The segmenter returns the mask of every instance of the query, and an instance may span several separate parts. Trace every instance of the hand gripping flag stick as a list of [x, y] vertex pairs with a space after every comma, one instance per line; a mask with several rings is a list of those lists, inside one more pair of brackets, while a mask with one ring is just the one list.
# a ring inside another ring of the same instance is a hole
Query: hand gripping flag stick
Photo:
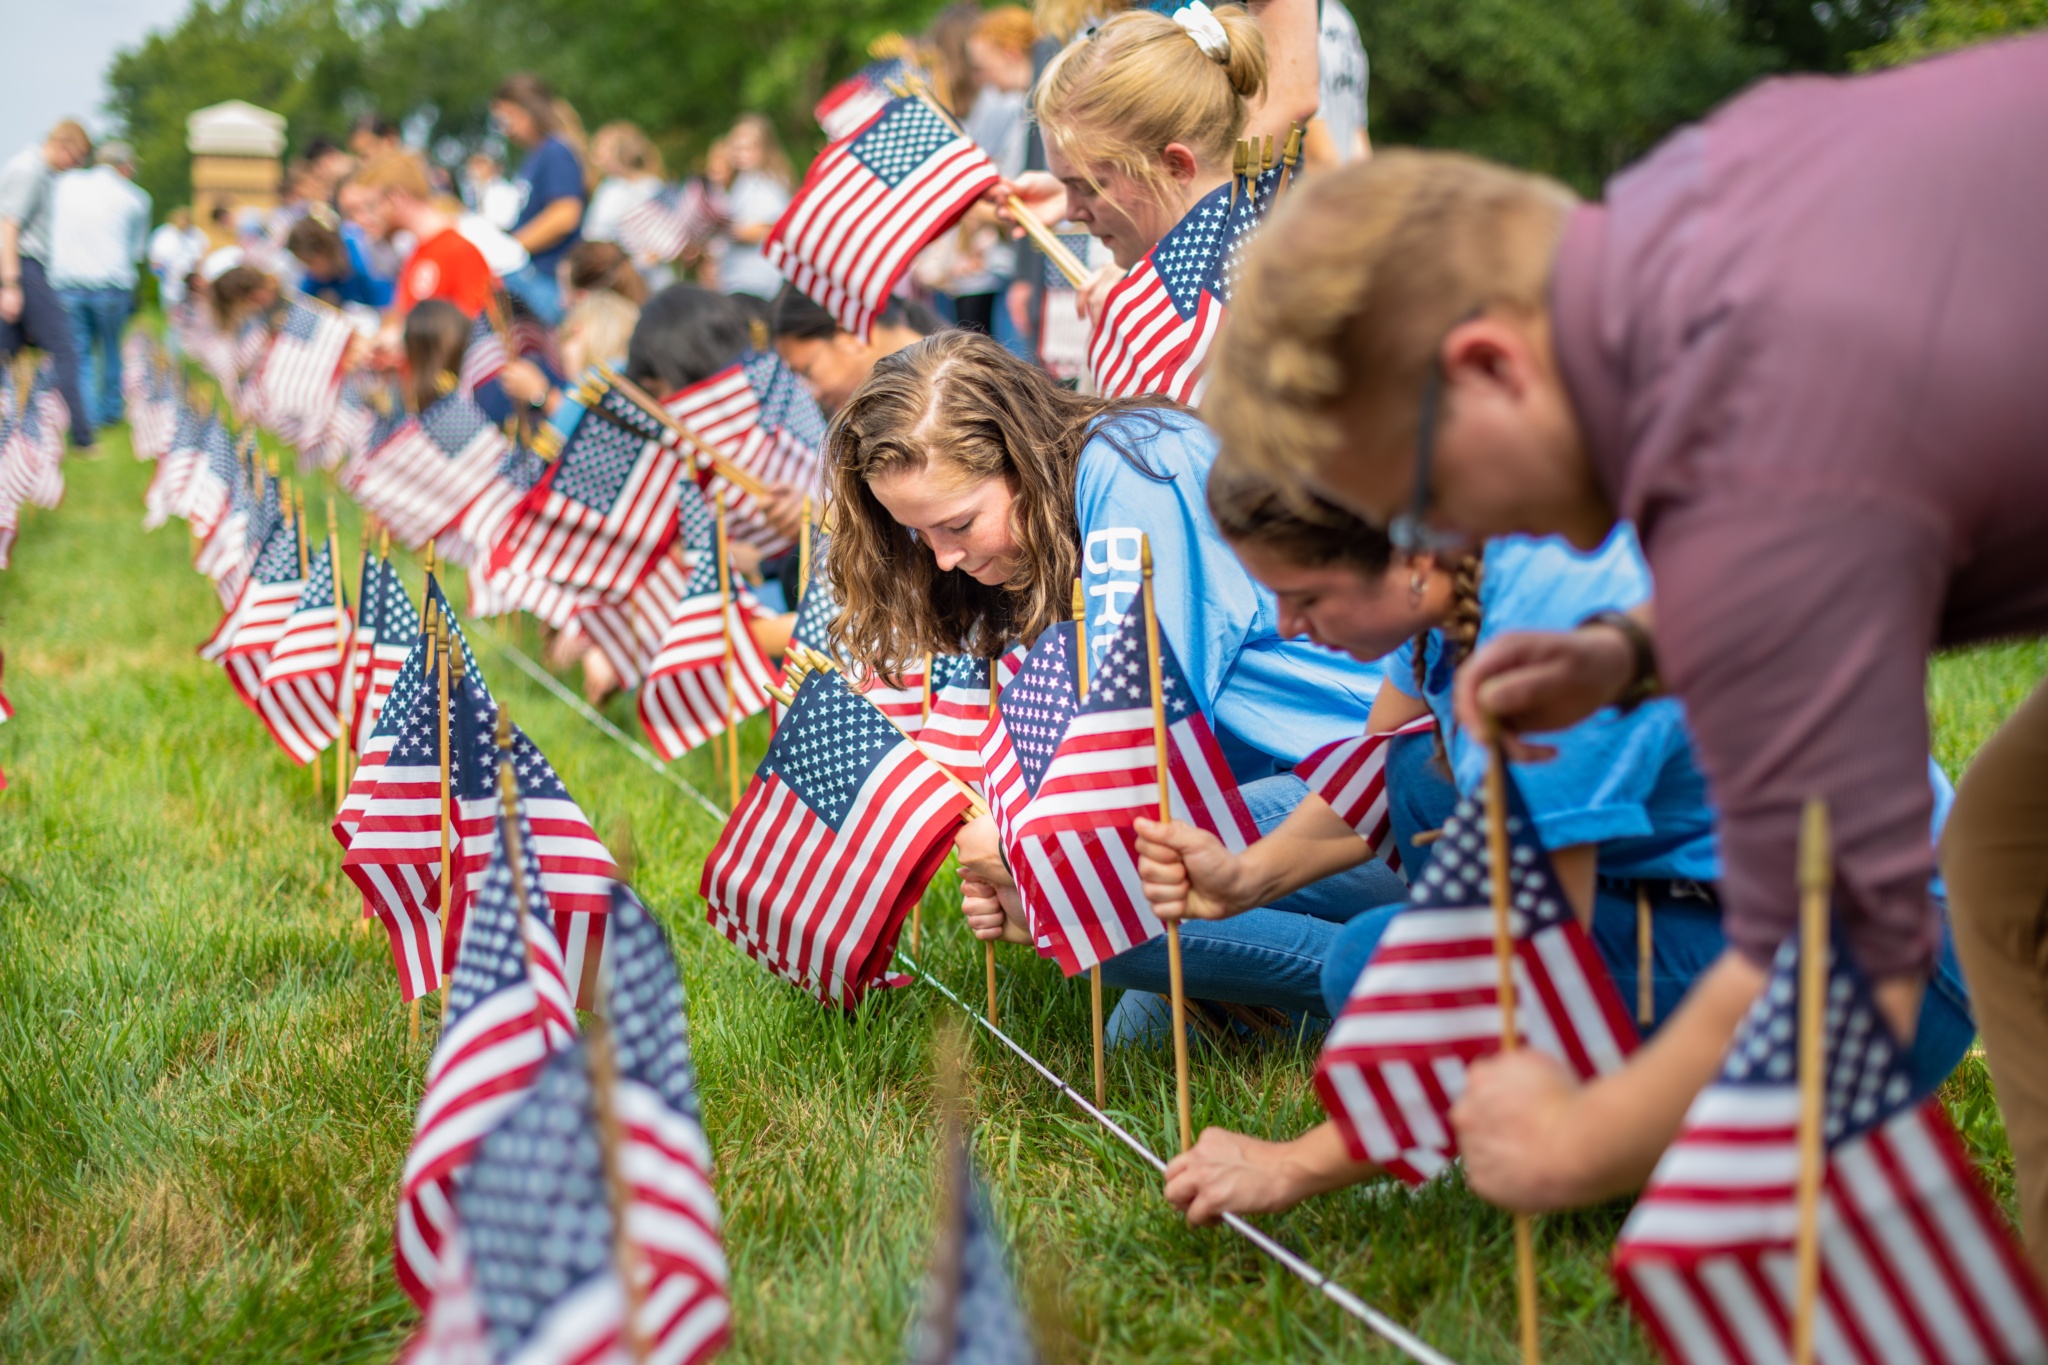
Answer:
[[[1162, 659], [1149, 534], [1141, 537], [1142, 590], [1159, 800], [1158, 820], [1164, 825], [1172, 820], [1172, 812], [1167, 725], [1165, 717]], [[1192, 1148], [1189, 1066], [1186, 1030], [1186, 1002], [1179, 923], [1176, 918], [1165, 923], [1174, 1045], [1177, 1120], [1181, 1152]]]
[[[1489, 720], [1489, 761], [1486, 782], [1489, 871], [1501, 1016], [1501, 1050], [1504, 1055], [1515, 1051], [1519, 1043], [1514, 967], [1515, 947], [1510, 923], [1512, 890], [1506, 787], [1506, 760], [1497, 724]], [[1537, 1289], [1531, 1216], [1518, 1210], [1513, 1221], [1521, 1354], [1524, 1365], [1536, 1365], [1540, 1361]]]
[[[1100, 963], [1094, 963], [1089, 968], [1091, 1007], [1093, 1075], [1096, 1107], [1106, 1109], [1104, 1002]], [[1085, 703], [1088, 687], [1088, 665], [1084, 592], [1081, 578], [1077, 576], [1073, 584], [1071, 609], [1075, 630], [1077, 700]]]

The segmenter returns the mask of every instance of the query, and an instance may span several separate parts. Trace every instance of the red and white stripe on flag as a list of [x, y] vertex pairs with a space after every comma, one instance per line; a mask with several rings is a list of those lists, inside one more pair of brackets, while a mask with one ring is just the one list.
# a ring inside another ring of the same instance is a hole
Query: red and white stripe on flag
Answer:
[[947, 775], [835, 672], [813, 672], [805, 678], [749, 787], [706, 863], [701, 885], [711, 923], [767, 969], [822, 1001], [851, 1008], [885, 971], [903, 920], [947, 854], [969, 800]]
[[[765, 423], [757, 380], [782, 368], [773, 354], [747, 358], [663, 400], [664, 408], [726, 459], [770, 487], [785, 486], [813, 492], [822, 504], [820, 452], [786, 428], [772, 429]], [[706, 498], [724, 496], [728, 539], [755, 545], [766, 557], [782, 554], [795, 544], [794, 538], [775, 529], [753, 496], [714, 467], [699, 465], [695, 475]], [[786, 371], [781, 372], [786, 382], [799, 382]], [[816, 410], [806, 394], [801, 401]]]
[[[1069, 976], [1161, 934], [1165, 929], [1150, 910], [1136, 866], [1134, 820], [1159, 813], [1159, 784], [1149, 659], [1142, 616], [1135, 612], [1124, 621], [1092, 671], [1088, 695], [1074, 711], [1028, 803], [1010, 815], [1012, 865], [1040, 954], [1054, 958]], [[1168, 756], [1169, 793], [1174, 817], [1216, 834], [1226, 847], [1239, 852], [1257, 838], [1257, 831], [1212, 731], [1183, 678], [1170, 645], [1162, 638], [1160, 663]]]
[[[1447, 822], [1406, 908], [1392, 917], [1325, 1041], [1315, 1079], [1317, 1091], [1355, 1158], [1372, 1162], [1416, 1186], [1445, 1169], [1457, 1152], [1448, 1112], [1463, 1092], [1470, 1062], [1500, 1050], [1501, 1013], [1484, 816], [1479, 804], [1467, 799]], [[1546, 1052], [1583, 1081], [1618, 1069], [1636, 1045], [1636, 1032], [1595, 945], [1572, 913], [1510, 775], [1508, 824], [1514, 883], [1510, 923], [1517, 1022], [1523, 1045]]]
[[623, 690], [641, 688], [662, 648], [664, 637], [683, 603], [689, 575], [676, 559], [673, 547], [655, 558], [645, 576], [621, 602], [594, 602], [577, 608], [573, 620], [612, 665]]
[[1320, 798], [1363, 838], [1374, 855], [1396, 871], [1402, 864], [1393, 835], [1385, 768], [1389, 745], [1398, 736], [1433, 732], [1436, 728], [1435, 717], [1426, 715], [1394, 730], [1334, 742], [1311, 753], [1294, 769], [1312, 794]]
[[873, 319], [914, 257], [959, 218], [1001, 176], [995, 164], [932, 106], [916, 96], [891, 99], [874, 117], [818, 155], [798, 192], [764, 243], [765, 257], [837, 319], [845, 330], [866, 339]]
[[342, 381], [341, 366], [356, 332], [342, 313], [317, 300], [296, 296], [290, 298], [280, 326], [263, 357], [251, 386], [266, 423], [291, 445], [318, 446], [324, 439], [336, 405]]
[[[1936, 1096], [1915, 1098], [1907, 1059], [1854, 966], [1837, 954], [1831, 966], [1826, 1014], [1825, 1165], [1818, 1221], [1820, 1261], [1814, 1359], [1822, 1365], [1873, 1365], [1906, 1362], [2011, 1365], [2048, 1359], [2048, 1308], [2003, 1216], [1991, 1202]], [[1771, 981], [1740, 1027], [1717, 1079], [1697, 1097], [1622, 1230], [1614, 1257], [1616, 1278], [1665, 1358], [1688, 1365], [1757, 1365], [1788, 1360], [1795, 1309], [1795, 1244], [1798, 1222], [1797, 943], [1787, 943], [1774, 966]]]
[[704, 744], [734, 724], [767, 708], [764, 688], [775, 680], [777, 670], [758, 645], [748, 625], [753, 613], [743, 601], [721, 603], [715, 595], [698, 595], [680, 602], [638, 697], [639, 714], [651, 744], [663, 760], [672, 760]]

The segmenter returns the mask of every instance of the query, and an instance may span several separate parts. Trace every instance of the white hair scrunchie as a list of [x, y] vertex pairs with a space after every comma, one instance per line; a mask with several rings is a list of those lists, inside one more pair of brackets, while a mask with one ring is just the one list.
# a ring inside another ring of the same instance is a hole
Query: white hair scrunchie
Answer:
[[1219, 63], [1228, 63], [1231, 51], [1228, 33], [1209, 7], [1201, 0], [1191, 0], [1188, 4], [1174, 12], [1172, 18], [1189, 36], [1206, 56]]

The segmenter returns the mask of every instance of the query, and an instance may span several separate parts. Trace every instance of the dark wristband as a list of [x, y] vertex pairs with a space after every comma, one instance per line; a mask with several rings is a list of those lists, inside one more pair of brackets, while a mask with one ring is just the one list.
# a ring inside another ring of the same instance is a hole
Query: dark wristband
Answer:
[[1645, 701], [1663, 695], [1663, 688], [1657, 665], [1654, 641], [1646, 628], [1633, 617], [1618, 611], [1604, 610], [1587, 616], [1579, 622], [1579, 627], [1604, 626], [1619, 631], [1631, 646], [1633, 667], [1629, 683], [1615, 704], [1622, 713], [1630, 712]]

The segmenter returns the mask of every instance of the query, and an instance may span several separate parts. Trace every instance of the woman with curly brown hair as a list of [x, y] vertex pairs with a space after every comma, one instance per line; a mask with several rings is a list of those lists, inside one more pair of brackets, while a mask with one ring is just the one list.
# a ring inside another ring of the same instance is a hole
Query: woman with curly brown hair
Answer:
[[[858, 670], [896, 676], [932, 653], [994, 656], [1069, 617], [1074, 580], [1082, 580], [1091, 650], [1099, 653], [1139, 601], [1141, 540], [1150, 539], [1162, 633], [1219, 739], [1261, 829], [1277, 825], [1307, 794], [1291, 767], [1318, 747], [1358, 733], [1379, 690], [1379, 670], [1284, 636], [1277, 611], [1217, 534], [1202, 501], [1215, 441], [1190, 412], [1164, 402], [1096, 399], [1073, 394], [984, 335], [956, 330], [939, 333], [881, 361], [833, 422], [826, 452], [834, 528], [825, 564], [843, 613], [834, 626], [836, 648]], [[1338, 923], [1354, 912], [1401, 897], [1402, 884], [1384, 865], [1371, 863], [1226, 923], [1191, 925], [1184, 938], [1188, 991], [1197, 998], [1321, 1015], [1320, 964]], [[1029, 941], [986, 820], [967, 827], [958, 846], [969, 879], [965, 910], [978, 937]], [[1156, 940], [1104, 963], [1104, 980], [1130, 990], [1110, 1032], [1125, 1039], [1156, 1030], [1150, 994], [1167, 988], [1164, 945]]]

